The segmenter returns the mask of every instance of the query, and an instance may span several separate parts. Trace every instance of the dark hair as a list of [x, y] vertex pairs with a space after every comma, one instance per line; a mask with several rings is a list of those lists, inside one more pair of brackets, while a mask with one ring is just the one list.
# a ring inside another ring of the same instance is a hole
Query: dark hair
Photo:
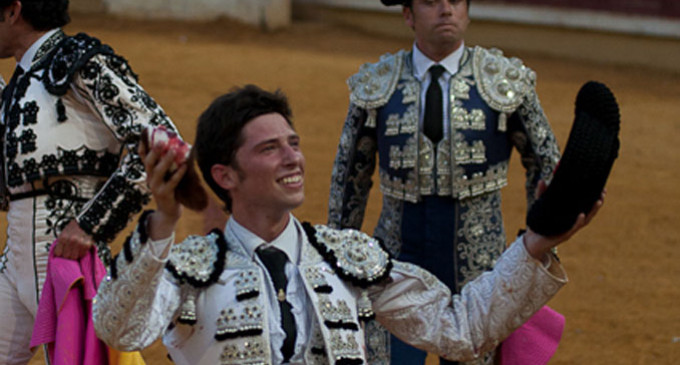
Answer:
[[279, 90], [272, 93], [264, 90], [254, 85], [247, 85], [241, 88], [235, 88], [230, 92], [215, 99], [207, 109], [199, 116], [194, 146], [197, 156], [198, 165], [205, 181], [215, 193], [225, 204], [227, 210], [231, 212], [231, 199], [228, 192], [217, 184], [212, 177], [211, 169], [214, 164], [221, 164], [238, 168], [235, 158], [236, 152], [243, 142], [241, 132], [247, 123], [264, 114], [277, 113], [283, 116], [292, 128], [292, 113], [287, 98], [284, 93]]
[[[69, 0], [18, 0], [22, 6], [21, 15], [35, 30], [44, 31], [55, 28], [62, 27], [70, 22], [70, 17], [68, 13]], [[0, 0], [0, 9], [4, 9], [8, 6], [12, 4], [14, 0]]]

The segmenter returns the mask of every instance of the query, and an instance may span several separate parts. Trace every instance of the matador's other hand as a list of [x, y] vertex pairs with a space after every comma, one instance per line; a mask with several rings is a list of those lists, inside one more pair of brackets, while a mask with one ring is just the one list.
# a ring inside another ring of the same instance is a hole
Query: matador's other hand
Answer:
[[77, 260], [86, 255], [88, 251], [94, 243], [93, 238], [82, 229], [78, 224], [76, 220], [71, 220], [61, 232], [58, 237], [54, 253], [58, 257], [62, 257], [68, 259]]
[[606, 190], [603, 190], [600, 196], [600, 199], [596, 201], [588, 214], [582, 213], [578, 216], [576, 221], [570, 230], [562, 234], [548, 237], [535, 233], [529, 226], [524, 236], [525, 246], [530, 255], [537, 259], [541, 260], [548, 251], [571, 238], [574, 234], [589, 224], [603, 205], [606, 195]]

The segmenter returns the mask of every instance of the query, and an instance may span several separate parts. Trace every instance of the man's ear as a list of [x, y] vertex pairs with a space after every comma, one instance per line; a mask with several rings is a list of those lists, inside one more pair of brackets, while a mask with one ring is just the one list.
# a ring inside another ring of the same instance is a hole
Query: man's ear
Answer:
[[213, 179], [217, 184], [217, 185], [226, 190], [230, 190], [236, 186], [239, 180], [238, 172], [231, 166], [220, 164], [216, 164], [211, 167], [211, 175]]
[[4, 18], [8, 20], [11, 23], [15, 23], [18, 19], [21, 13], [22, 5], [21, 1], [15, 0], [3, 10], [3, 14]]
[[414, 15], [411, 8], [403, 5], [402, 10], [402, 14], [406, 25], [413, 29], [415, 24]]

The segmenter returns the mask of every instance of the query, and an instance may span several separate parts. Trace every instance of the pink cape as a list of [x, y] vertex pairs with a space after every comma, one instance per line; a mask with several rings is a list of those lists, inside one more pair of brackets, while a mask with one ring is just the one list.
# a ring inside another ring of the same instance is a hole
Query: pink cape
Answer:
[[108, 347], [96, 337], [92, 319], [92, 300], [96, 294], [98, 284], [106, 274], [106, 269], [96, 253], [96, 247], [92, 247], [85, 256], [78, 260], [71, 260], [54, 256], [53, 251], [56, 244], [56, 240], [51, 247], [48, 261], [46, 278], [39, 304], [32, 337], [30, 344], [31, 348], [47, 343], [47, 351], [52, 364], [59, 365], [88, 364], [97, 365], [108, 364]]
[[564, 329], [565, 319], [562, 315], [545, 305], [536, 313], [523, 325], [510, 335], [501, 345], [501, 365], [546, 365], [556, 351]]

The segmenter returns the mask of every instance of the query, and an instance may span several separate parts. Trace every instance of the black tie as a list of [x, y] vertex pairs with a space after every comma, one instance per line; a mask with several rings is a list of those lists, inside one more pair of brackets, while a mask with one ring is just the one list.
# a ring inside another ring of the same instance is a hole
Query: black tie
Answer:
[[435, 144], [439, 142], [443, 136], [443, 101], [442, 90], [439, 83], [439, 79], [445, 70], [443, 66], [439, 65], [433, 65], [429, 70], [431, 77], [429, 86], [426, 92], [425, 103], [424, 126], [424, 134]]
[[285, 274], [285, 265], [288, 260], [284, 252], [274, 247], [270, 247], [265, 249], [258, 249], [257, 253], [260, 259], [267, 269], [270, 275], [277, 293], [277, 298], [280, 306], [282, 326], [286, 335], [281, 350], [284, 358], [284, 362], [288, 362], [294, 353], [296, 337], [296, 327], [294, 318], [291, 311], [291, 306], [286, 297], [287, 278]]

